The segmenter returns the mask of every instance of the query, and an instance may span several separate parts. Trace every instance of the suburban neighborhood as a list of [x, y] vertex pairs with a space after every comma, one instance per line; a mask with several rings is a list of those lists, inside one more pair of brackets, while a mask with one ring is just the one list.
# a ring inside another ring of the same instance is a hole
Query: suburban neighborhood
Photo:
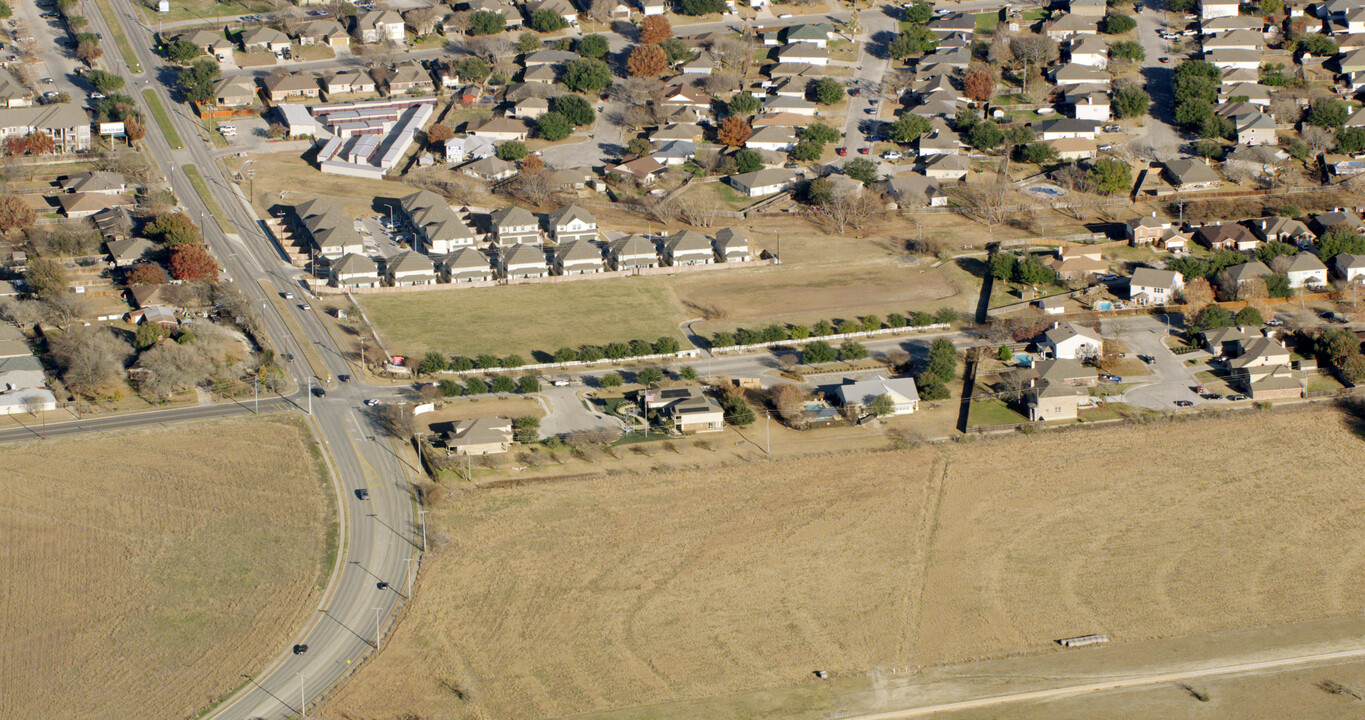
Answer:
[[[1342, 570], [1364, 561], [1355, 448], [1365, 429], [1365, 0], [906, 0], [89, 0], [0, 1], [0, 444], [7, 576], [14, 577], [12, 647], [0, 652], [0, 714], [187, 719], [578, 717], [979, 717], [1346, 717], [1365, 691], [1365, 610]], [[1238, 461], [1232, 470], [1189, 460], [1200, 443]]]

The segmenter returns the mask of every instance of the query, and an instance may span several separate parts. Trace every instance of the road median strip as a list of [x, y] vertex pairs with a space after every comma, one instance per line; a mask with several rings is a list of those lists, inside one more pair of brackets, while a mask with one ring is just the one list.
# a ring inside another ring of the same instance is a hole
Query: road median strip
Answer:
[[194, 164], [187, 164], [182, 167], [195, 190], [225, 234], [234, 231], [234, 227], [221, 207], [213, 197], [210, 192], [205, 179]]
[[174, 128], [166, 111], [159, 98], [152, 89], [147, 89], [142, 92], [144, 100], [166, 139], [173, 149], [183, 149], [183, 144], [178, 134]]
[[113, 10], [109, 5], [107, 0], [96, 0], [96, 4], [100, 13], [104, 18], [125, 63], [132, 74], [139, 74], [143, 72], [142, 66], [131, 46], [122, 26]]
[[325, 383], [330, 376], [321, 357], [315, 349], [311, 340], [304, 331], [301, 325], [289, 310], [288, 306], [281, 297], [281, 291], [268, 280], [260, 278], [259, 283], [283, 320], [290, 335], [294, 337], [311, 369], [314, 376], [320, 381]]

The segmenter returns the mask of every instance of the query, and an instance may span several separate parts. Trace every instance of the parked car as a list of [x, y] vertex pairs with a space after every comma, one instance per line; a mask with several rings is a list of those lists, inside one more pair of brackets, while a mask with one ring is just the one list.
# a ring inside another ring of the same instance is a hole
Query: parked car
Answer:
[[381, 400], [375, 399], [365, 399], [365, 405], [373, 407], [375, 406], [379, 406], [383, 404]]
[[1193, 407], [1193, 402], [1185, 400], [1178, 400], [1174, 402], [1175, 406], [1180, 407]]
[[219, 128], [221, 134], [225, 137], [235, 136], [237, 132], [235, 125], [221, 125]]
[[1150, 355], [1141, 354], [1137, 357], [1145, 364], [1151, 365], [1155, 362], [1155, 358]]
[[1284, 321], [1278, 318], [1271, 318], [1265, 322], [1265, 325], [1273, 327], [1279, 327], [1285, 325]]
[[293, 646], [293, 654], [297, 655], [305, 653], [308, 649], [308, 644], [297, 644]]
[[903, 157], [901, 153], [897, 151], [887, 151], [882, 154], [881, 158], [888, 160], [898, 160]]
[[845, 156], [849, 153], [846, 147], [837, 147], [836, 150], [836, 154], [840, 156]]
[[1196, 394], [1202, 394], [1207, 392], [1207, 388], [1202, 385], [1197, 385], [1192, 388]]
[[863, 147], [858, 148], [858, 153], [861, 154], [866, 155], [870, 153], [870, 148]]
[[1234, 394], [1227, 396], [1226, 400], [1233, 401], [1243, 401], [1248, 399], [1248, 396], [1241, 394]]

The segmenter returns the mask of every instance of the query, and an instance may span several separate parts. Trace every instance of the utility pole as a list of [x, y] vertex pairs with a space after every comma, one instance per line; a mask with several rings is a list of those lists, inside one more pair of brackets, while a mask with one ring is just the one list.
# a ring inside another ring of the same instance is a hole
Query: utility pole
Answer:
[[365, 366], [365, 345], [366, 339], [362, 336], [359, 338], [361, 354], [361, 378], [364, 382]]
[[421, 548], [422, 552], [426, 552], [427, 546], [425, 524], [425, 514], [429, 511], [425, 509], [419, 509], [419, 518], [421, 522], [422, 542], [422, 546]]
[[374, 610], [376, 614], [376, 634], [375, 647], [377, 652], [380, 648], [382, 639], [380, 633], [381, 626], [380, 621], [382, 607], [375, 607]]
[[253, 380], [255, 409], [254, 414], [259, 415], [259, 377], [254, 375]]
[[766, 433], [765, 446], [765, 454], [770, 457], [771, 453], [770, 451], [771, 429], [771, 412], [765, 410], [765, 429]]
[[297, 674], [300, 681], [301, 705], [300, 706], [301, 717], [306, 720], [306, 694], [304, 684], [303, 674], [301, 672]]

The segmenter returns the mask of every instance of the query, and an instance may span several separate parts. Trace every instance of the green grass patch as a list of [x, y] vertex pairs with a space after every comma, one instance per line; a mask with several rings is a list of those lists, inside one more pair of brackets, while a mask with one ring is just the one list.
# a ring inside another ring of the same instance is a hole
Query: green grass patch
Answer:
[[994, 33], [999, 22], [999, 16], [998, 12], [987, 12], [985, 13], [980, 13], [975, 16], [975, 31], [978, 33]]
[[144, 100], [166, 139], [173, 149], [183, 149], [183, 144], [171, 121], [165, 108], [156, 94], [151, 89], [147, 89], [142, 92]]
[[1026, 22], [1033, 22], [1044, 18], [1048, 16], [1048, 11], [1041, 8], [1036, 8], [1021, 13], [1019, 20], [1021, 23]]
[[968, 419], [968, 427], [975, 427], [1005, 425], [1023, 423], [1028, 422], [1028, 418], [1020, 414], [1008, 406], [1004, 401], [997, 399], [990, 399], [979, 401], [973, 401], [970, 408]]
[[553, 353], [557, 348], [640, 339], [652, 341], [664, 335], [682, 340], [677, 324], [686, 318], [683, 308], [664, 287], [622, 279], [461, 289], [440, 289], [358, 297], [359, 302], [394, 354], [421, 357], [427, 350], [471, 357], [486, 352], [501, 356], [516, 353], [529, 358], [534, 351]]
[[1308, 377], [1307, 388], [1308, 392], [1313, 392], [1335, 390], [1341, 389], [1345, 386], [1330, 375], [1315, 374]]
[[198, 194], [210, 211], [224, 233], [232, 231], [232, 226], [224, 211], [211, 194], [206, 182], [195, 165], [189, 164], [183, 166], [183, 170]]
[[96, 4], [107, 25], [110, 29], [123, 60], [133, 74], [142, 73], [143, 69], [121, 25], [107, 0], [96, 0]]

